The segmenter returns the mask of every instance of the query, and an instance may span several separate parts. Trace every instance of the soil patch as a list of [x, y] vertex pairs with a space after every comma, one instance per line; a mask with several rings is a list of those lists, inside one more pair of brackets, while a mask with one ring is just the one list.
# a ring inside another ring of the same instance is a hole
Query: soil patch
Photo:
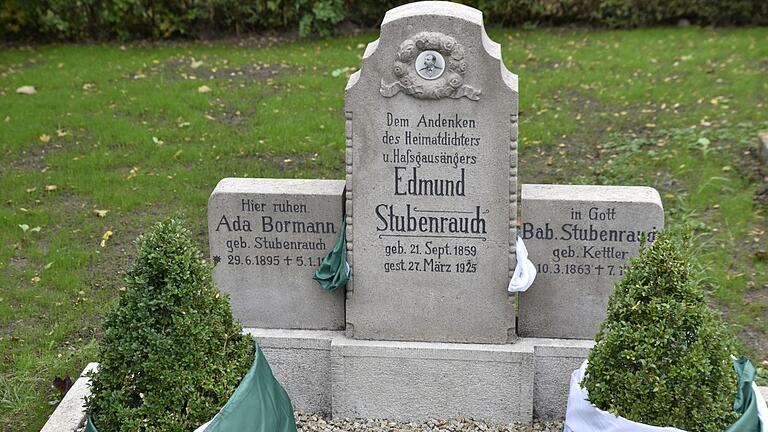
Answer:
[[762, 302], [768, 302], [768, 285], [765, 285], [760, 288], [756, 288], [749, 290], [745, 293], [744, 298], [745, 303]]
[[755, 353], [757, 357], [755, 360], [759, 363], [763, 359], [768, 359], [768, 334], [758, 329], [751, 326], [745, 326], [740, 333], [740, 337]]
[[23, 268], [28, 264], [28, 260], [26, 257], [22, 256], [15, 256], [10, 258], [10, 266], [18, 270], [19, 270]]
[[231, 80], [266, 80], [279, 74], [292, 73], [299, 73], [303, 71], [302, 67], [284, 63], [274, 64], [258, 62], [234, 66], [226, 64], [212, 64], [204, 59], [197, 60], [187, 56], [183, 57], [173, 57], [158, 65], [148, 68], [145, 73], [163, 73], [169, 80], [189, 79], [193, 78], [203, 80], [221, 79], [225, 78]]
[[52, 154], [63, 147], [59, 144], [52, 143], [29, 148], [15, 155], [10, 150], [3, 156], [4, 162], [3, 166], [0, 170], [0, 175], [3, 175], [7, 170], [30, 171], [40, 171], [46, 167], [45, 159], [48, 155]]

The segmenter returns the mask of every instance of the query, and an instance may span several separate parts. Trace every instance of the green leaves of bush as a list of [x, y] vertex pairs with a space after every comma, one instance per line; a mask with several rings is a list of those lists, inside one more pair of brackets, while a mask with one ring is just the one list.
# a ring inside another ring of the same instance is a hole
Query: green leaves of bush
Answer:
[[731, 408], [736, 392], [737, 377], [730, 362], [733, 347], [731, 336], [708, 308], [689, 258], [689, 234], [670, 230], [661, 234], [651, 247], [644, 246], [638, 258], [633, 259], [622, 280], [616, 285], [608, 306], [608, 314], [596, 337], [596, 345], [589, 355], [589, 364], [582, 385], [588, 390], [590, 402], [597, 407], [634, 421], [657, 426], [671, 426], [685, 430], [704, 432], [721, 432], [738, 417]]
[[332, 35], [335, 29], [335, 26], [345, 18], [344, 5], [343, 0], [296, 0], [296, 3], [300, 18], [299, 23], [299, 36], [306, 37], [315, 34], [325, 37]]
[[[301, 36], [315, 35], [328, 36], [334, 32], [338, 23], [346, 19], [365, 27], [378, 27], [387, 9], [409, 2], [401, 0], [157, 0], [149, 2], [138, 0], [0, 0], [0, 36], [32, 37], [50, 39], [78, 40], [119, 38], [126, 39], [209, 36], [213, 34], [237, 34], [270, 30], [298, 30]], [[761, 0], [525, 0], [471, 0], [462, 2], [483, 11], [487, 25], [555, 24], [573, 23], [622, 28], [675, 23], [684, 17], [696, 24], [768, 24], [768, 2]]]
[[108, 313], [104, 322], [104, 338], [99, 347], [100, 371], [93, 377], [92, 396], [86, 402], [97, 428], [104, 432], [133, 431], [181, 432], [193, 430], [212, 418], [229, 398], [253, 361], [254, 344], [250, 336], [243, 335], [241, 326], [233, 320], [228, 299], [220, 295], [212, 283], [210, 268], [191, 239], [189, 232], [178, 219], [170, 219], [156, 225], [153, 230], [137, 239], [138, 253], [126, 278], [126, 291], [121, 295], [117, 307]]

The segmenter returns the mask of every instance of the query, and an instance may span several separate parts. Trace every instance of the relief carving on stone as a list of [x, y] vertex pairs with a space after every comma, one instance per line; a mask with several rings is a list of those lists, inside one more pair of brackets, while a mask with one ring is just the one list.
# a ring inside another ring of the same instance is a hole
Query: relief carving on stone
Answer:
[[396, 55], [396, 59], [393, 66], [393, 73], [398, 80], [393, 83], [387, 84], [382, 78], [380, 92], [385, 97], [392, 97], [401, 91], [418, 99], [440, 99], [445, 97], [456, 99], [464, 97], [476, 101], [480, 98], [481, 90], [468, 85], [464, 83], [464, 76], [468, 68], [463, 45], [459, 44], [453, 37], [437, 32], [420, 32], [402, 42]]

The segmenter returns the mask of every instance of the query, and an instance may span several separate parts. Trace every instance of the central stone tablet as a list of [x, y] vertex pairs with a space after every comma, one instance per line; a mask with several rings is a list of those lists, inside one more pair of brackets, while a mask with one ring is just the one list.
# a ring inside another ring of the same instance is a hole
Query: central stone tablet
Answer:
[[353, 279], [347, 288], [347, 332], [353, 338], [368, 339], [492, 343], [507, 343], [515, 339], [515, 300], [506, 291], [514, 265], [517, 171], [517, 123], [518, 105], [517, 78], [502, 63], [499, 45], [487, 38], [480, 10], [449, 2], [420, 2], [389, 10], [382, 23], [380, 39], [367, 45], [361, 70], [351, 76], [346, 89], [346, 142], [348, 250]]

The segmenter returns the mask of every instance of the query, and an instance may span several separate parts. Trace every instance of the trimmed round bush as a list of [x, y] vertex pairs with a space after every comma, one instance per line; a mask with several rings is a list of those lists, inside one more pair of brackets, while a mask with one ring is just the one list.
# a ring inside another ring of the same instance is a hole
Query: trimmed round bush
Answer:
[[228, 298], [221, 295], [212, 284], [211, 270], [180, 220], [168, 219], [137, 239], [138, 253], [126, 278], [126, 291], [121, 295], [118, 305], [106, 315], [104, 322], [104, 337], [99, 346], [99, 372], [93, 376], [92, 395], [87, 401], [89, 413], [100, 432], [139, 431], [187, 432], [210, 420], [227, 401], [252, 364], [255, 346], [251, 336], [243, 335], [241, 326], [233, 320]]
[[590, 402], [596, 407], [633, 421], [656, 426], [670, 426], [685, 430], [701, 432], [721, 432], [739, 417], [731, 408], [737, 389], [737, 376], [732, 367], [733, 339], [719, 320], [709, 309], [697, 278], [693, 271], [689, 255], [690, 233], [669, 231], [661, 234], [651, 246], [643, 245], [639, 256], [631, 261], [622, 280], [617, 284], [609, 300], [607, 316], [596, 337], [596, 345], [590, 354], [585, 378], [580, 384], [588, 390]]

